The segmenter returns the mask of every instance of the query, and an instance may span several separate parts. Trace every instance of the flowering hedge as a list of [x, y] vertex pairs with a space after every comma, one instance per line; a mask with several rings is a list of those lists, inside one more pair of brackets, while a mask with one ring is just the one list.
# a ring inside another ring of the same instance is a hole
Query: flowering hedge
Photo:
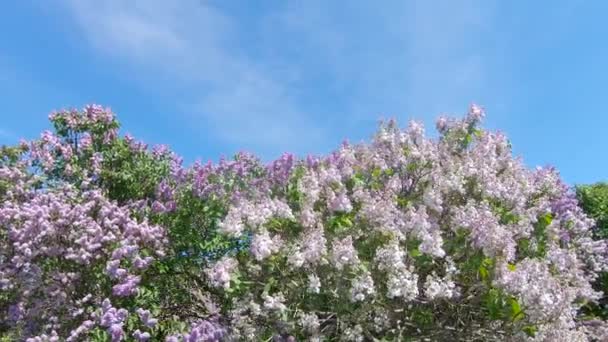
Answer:
[[6, 340], [52, 341], [67, 340], [120, 341], [124, 340], [209, 341], [231, 340], [324, 341], [478, 340], [599, 341], [608, 339], [608, 325], [601, 319], [589, 315], [586, 308], [603, 298], [591, 285], [608, 266], [606, 240], [592, 238], [593, 223], [577, 205], [576, 197], [552, 168], [527, 169], [519, 159], [513, 158], [506, 136], [479, 128], [484, 112], [474, 105], [462, 120], [438, 119], [438, 139], [426, 138], [422, 125], [413, 122], [403, 131], [393, 121], [382, 123], [370, 144], [344, 144], [328, 156], [299, 159], [288, 153], [265, 165], [251, 155], [242, 152], [232, 160], [184, 167], [179, 157], [163, 146], [149, 148], [129, 135], [119, 136], [117, 121], [109, 109], [91, 105], [83, 110], [60, 111], [50, 116], [55, 132], [45, 131], [39, 139], [2, 149], [0, 172], [0, 332]]

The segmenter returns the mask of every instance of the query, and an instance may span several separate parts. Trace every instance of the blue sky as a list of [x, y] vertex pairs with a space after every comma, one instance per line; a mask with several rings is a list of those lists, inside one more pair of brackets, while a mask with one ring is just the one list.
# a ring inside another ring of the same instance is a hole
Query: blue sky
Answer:
[[510, 137], [516, 154], [523, 156], [528, 166], [554, 164], [570, 184], [608, 180], [608, 110], [608, 27], [603, 21], [608, 10], [608, 1], [320, 1], [262, 1], [250, 2], [226, 0], [134, 1], [23, 1], [5, 1], [0, 12], [0, 143], [14, 143], [21, 137], [32, 138], [48, 126], [47, 116], [51, 110], [94, 103], [110, 106], [118, 115], [124, 130], [151, 143], [166, 143], [191, 162], [196, 158], [207, 160], [247, 149], [268, 160], [287, 150], [300, 154], [328, 152], [346, 138], [355, 142], [371, 137], [380, 118], [395, 117], [404, 126], [410, 118], [424, 121], [431, 132], [435, 118], [442, 114], [462, 115], [473, 101], [487, 110], [486, 128], [503, 130]]

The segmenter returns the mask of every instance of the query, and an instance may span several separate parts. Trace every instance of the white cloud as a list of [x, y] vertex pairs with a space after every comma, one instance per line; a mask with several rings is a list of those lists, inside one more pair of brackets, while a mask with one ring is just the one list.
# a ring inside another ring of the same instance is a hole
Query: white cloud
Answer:
[[[492, 65], [480, 47], [490, 31], [495, 8], [487, 2], [473, 0], [457, 2], [445, 1], [384, 2], [380, 3], [358, 2], [340, 3], [310, 0], [274, 6], [250, 17], [230, 16], [205, 1], [98, 1], [70, 0], [69, 8], [91, 44], [108, 55], [129, 60], [136, 66], [143, 66], [185, 89], [201, 89], [199, 94], [184, 96], [183, 111], [191, 113], [192, 123], [207, 127], [225, 142], [274, 154], [283, 149], [300, 152], [322, 150], [338, 143], [341, 137], [351, 136], [362, 128], [369, 133], [378, 115], [425, 118], [434, 117], [443, 112], [463, 112], [469, 102], [482, 100], [490, 87]], [[319, 108], [319, 104], [333, 109]], [[313, 108], [316, 116], [308, 113]]]
[[191, 113], [192, 122], [206, 128], [210, 125], [222, 141], [265, 152], [275, 152], [277, 145], [288, 150], [300, 151], [312, 142], [322, 143], [324, 129], [299, 109], [288, 89], [277, 76], [264, 72], [264, 65], [241, 54], [234, 47], [239, 38], [232, 20], [202, 1], [92, 1], [74, 0], [67, 3], [71, 12], [91, 44], [108, 55], [118, 58], [126, 58], [136, 66], [147, 68], [163, 75], [172, 82], [176, 82], [190, 89], [201, 89], [201, 93], [189, 97], [180, 110]]
[[361, 2], [333, 2], [311, 0], [303, 2], [290, 2], [283, 11], [276, 14], [269, 29], [279, 33], [277, 26], [287, 30], [286, 35], [299, 37], [291, 41], [301, 50], [308, 50], [316, 52], [305, 56], [309, 64], [323, 69], [329, 75], [334, 89], [347, 89], [349, 100], [344, 106], [351, 115], [349, 124], [369, 125], [380, 114], [405, 118], [433, 118], [442, 113], [462, 113], [471, 102], [487, 100], [490, 87], [497, 93], [499, 85], [492, 81], [495, 77], [490, 36], [494, 34], [493, 20], [496, 10], [491, 2], [474, 0], [460, 1], [386, 1], [377, 3]]

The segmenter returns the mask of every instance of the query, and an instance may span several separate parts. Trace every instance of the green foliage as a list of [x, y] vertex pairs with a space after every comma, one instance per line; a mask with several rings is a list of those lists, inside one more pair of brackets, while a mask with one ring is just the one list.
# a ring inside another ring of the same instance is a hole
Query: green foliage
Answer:
[[486, 294], [484, 299], [485, 307], [487, 310], [489, 318], [495, 320], [501, 319], [511, 321], [518, 321], [524, 318], [524, 313], [519, 302], [515, 297], [506, 295], [500, 290], [492, 287]]
[[603, 239], [608, 238], [608, 183], [598, 183], [591, 185], [587, 185], [577, 186], [576, 191], [578, 200], [580, 205], [586, 213], [596, 221], [596, 228], [595, 232], [597, 237]]
[[[590, 185], [580, 185], [576, 187], [576, 193], [579, 204], [585, 212], [588, 215], [596, 221], [596, 225], [594, 231], [594, 237], [597, 239], [608, 239], [608, 183], [602, 182]], [[608, 318], [608, 302], [605, 296], [598, 304], [587, 304], [585, 308], [586, 313], [604, 318]], [[608, 294], [608, 273], [602, 273], [594, 285], [595, 288]]]
[[109, 146], [101, 151], [103, 155], [103, 169], [100, 178], [100, 186], [107, 190], [108, 197], [117, 201], [123, 203], [129, 200], [152, 198], [157, 185], [159, 184], [161, 180], [169, 175], [169, 161], [165, 158], [155, 158], [147, 152], [133, 152], [129, 147], [127, 142], [123, 139], [119, 139]]

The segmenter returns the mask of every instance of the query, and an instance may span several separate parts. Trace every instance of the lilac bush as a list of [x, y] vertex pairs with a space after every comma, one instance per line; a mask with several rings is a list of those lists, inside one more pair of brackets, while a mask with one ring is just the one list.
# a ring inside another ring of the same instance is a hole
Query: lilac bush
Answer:
[[438, 139], [426, 138], [423, 125], [412, 121], [405, 130], [392, 121], [381, 124], [371, 143], [344, 144], [329, 155], [302, 159], [288, 153], [265, 165], [251, 154], [239, 153], [234, 159], [183, 167], [181, 158], [161, 144], [152, 148], [128, 135], [120, 136], [118, 123], [109, 109], [90, 105], [81, 111], [67, 110], [51, 114], [54, 131], [45, 131], [39, 139], [3, 148], [0, 164], [0, 333], [10, 340], [49, 341], [67, 340], [122, 341], [208, 341], [265, 340], [284, 341], [463, 340], [600, 341], [608, 339], [607, 322], [584, 314], [584, 308], [604, 296], [590, 285], [608, 266], [606, 240], [594, 240], [591, 229], [595, 223], [578, 208], [574, 194], [553, 168], [529, 169], [512, 155], [509, 141], [501, 132], [487, 132], [478, 127], [485, 113], [475, 105], [462, 120], [441, 118], [437, 121]]
[[[173, 190], [161, 179], [175, 179], [181, 171], [180, 159], [166, 149], [158, 148], [148, 151], [144, 143], [135, 142], [129, 135], [122, 139], [117, 134], [118, 124], [110, 110], [97, 106], [88, 106], [82, 111], [73, 110], [57, 112], [49, 115], [56, 132], [44, 131], [40, 139], [23, 142], [14, 147], [3, 147], [0, 162], [0, 319], [0, 334], [9, 340], [24, 339], [33, 341], [62, 340], [107, 340], [118, 341], [134, 338], [142, 341], [186, 329], [195, 319], [177, 319], [177, 327], [163, 327], [148, 309], [162, 315], [168, 312], [152, 298], [151, 292], [165, 290], [160, 285], [177, 280], [165, 272], [165, 282], [157, 281], [159, 270], [175, 259], [174, 239], [168, 244], [171, 231], [154, 214], [154, 209], [162, 200], [163, 212], [171, 212], [171, 198]], [[175, 326], [175, 319], [169, 317], [162, 320], [165, 325]]]
[[557, 172], [549, 168], [530, 170], [511, 154], [510, 144], [503, 134], [483, 131], [478, 126], [484, 112], [474, 105], [463, 120], [440, 119], [436, 125], [441, 136], [434, 140], [425, 137], [422, 125], [414, 121], [403, 131], [392, 121], [382, 125], [371, 143], [356, 145], [345, 144], [327, 157], [289, 162], [289, 176], [275, 172], [267, 172], [268, 191], [242, 196], [233, 202], [219, 228], [227, 236], [252, 235], [250, 249], [223, 258], [208, 270], [211, 284], [222, 290], [232, 301], [222, 309], [231, 320], [232, 333], [247, 340], [285, 334], [308, 340], [357, 340], [427, 338], [434, 340], [497, 339], [509, 338], [550, 341], [607, 340], [606, 322], [589, 321], [576, 314], [582, 306], [601, 297], [590, 284], [607, 265], [606, 241], [591, 240], [592, 221], [586, 217], [571, 199], [573, 194], [561, 181]]
[[97, 190], [79, 191], [68, 185], [51, 189], [39, 189], [27, 187], [36, 178], [27, 178], [24, 171], [17, 168], [1, 167], [0, 172], [0, 181], [8, 181], [9, 187], [2, 196], [3, 204], [0, 208], [0, 224], [2, 228], [0, 243], [0, 278], [3, 301], [9, 302], [9, 314], [5, 322], [22, 335], [29, 336], [41, 331], [65, 332], [89, 319], [95, 308], [106, 300], [108, 296], [127, 297], [135, 294], [140, 278], [139, 274], [145, 270], [151, 259], [162, 257], [166, 240], [163, 228], [131, 218], [129, 211], [109, 201]]

